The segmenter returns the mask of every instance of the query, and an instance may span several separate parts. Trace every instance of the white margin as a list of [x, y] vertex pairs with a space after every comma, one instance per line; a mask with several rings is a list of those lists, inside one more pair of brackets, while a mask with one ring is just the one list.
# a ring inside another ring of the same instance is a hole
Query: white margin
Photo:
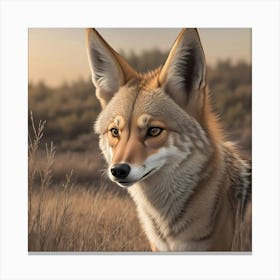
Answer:
[[[1, 135], [1, 168], [0, 217], [1, 221], [0, 242], [1, 253], [0, 258], [0, 279], [166, 279], [280, 279], [279, 264], [279, 204], [279, 127], [279, 75], [279, 4], [278, 0], [212, 1], [57, 1], [7, 1], [0, 1], [1, 35]], [[27, 251], [27, 97], [28, 59], [27, 31], [29, 27], [90, 27], [179, 27], [186, 26], [209, 27], [250, 27], [253, 31], [253, 208], [253, 255], [248, 255], [61, 255], [29, 255]]]

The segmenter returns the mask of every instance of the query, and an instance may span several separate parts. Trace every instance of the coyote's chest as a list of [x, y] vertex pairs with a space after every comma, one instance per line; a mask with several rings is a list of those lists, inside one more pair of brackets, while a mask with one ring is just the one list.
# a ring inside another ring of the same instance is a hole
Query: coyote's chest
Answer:
[[[207, 221], [210, 217], [206, 214], [210, 212], [207, 208], [203, 214], [201, 209], [194, 209], [191, 207], [186, 207], [190, 198], [192, 191], [187, 191], [179, 196], [170, 197], [167, 199], [158, 195], [159, 201], [165, 201], [161, 204], [153, 204], [143, 192], [142, 192], [140, 187], [136, 186], [128, 190], [135, 201], [140, 221], [147, 236], [152, 246], [156, 248], [159, 251], [204, 251], [208, 249], [209, 239], [195, 240], [194, 236], [204, 236], [208, 231], [208, 226]], [[197, 217], [199, 215], [199, 220]]]
[[194, 240], [194, 235], [195, 237], [199, 231], [205, 231], [203, 225], [199, 228], [197, 223], [192, 216], [186, 215], [177, 221], [172, 221], [172, 217], [164, 218], [161, 213], [154, 209], [150, 208], [144, 203], [136, 202], [137, 206], [138, 214], [144, 230], [151, 244], [151, 247], [158, 251], [204, 251], [208, 250], [209, 244], [209, 239], [201, 240]]
[[138, 208], [138, 211], [140, 219], [143, 224], [144, 229], [149, 240], [152, 246], [151, 247], [158, 251], [207, 251], [209, 246], [209, 240], [195, 241], [191, 240], [192, 233], [190, 231], [184, 230], [177, 235], [172, 233], [174, 229], [168, 225], [168, 221], [160, 218], [159, 215], [155, 215], [147, 214], [147, 212], [140, 208]]

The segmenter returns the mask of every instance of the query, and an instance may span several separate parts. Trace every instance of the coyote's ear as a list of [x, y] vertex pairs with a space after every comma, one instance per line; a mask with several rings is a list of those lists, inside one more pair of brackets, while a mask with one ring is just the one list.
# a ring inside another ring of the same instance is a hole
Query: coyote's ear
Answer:
[[166, 61], [161, 70], [159, 77], [159, 83], [172, 98], [181, 106], [186, 106], [193, 95], [206, 86], [206, 67], [204, 55], [199, 36], [196, 29], [183, 29], [177, 38]]
[[120, 55], [111, 48], [95, 29], [91, 28], [87, 28], [87, 50], [89, 62], [92, 74], [92, 79], [94, 84], [96, 88], [96, 94], [99, 99], [103, 108], [104, 108], [113, 96], [119, 89], [123, 85], [130, 79], [134, 76], [136, 76], [136, 73]]

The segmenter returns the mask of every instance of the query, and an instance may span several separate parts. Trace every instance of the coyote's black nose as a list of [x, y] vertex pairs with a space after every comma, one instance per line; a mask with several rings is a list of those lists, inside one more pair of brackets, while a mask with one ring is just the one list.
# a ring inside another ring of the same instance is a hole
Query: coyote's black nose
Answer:
[[130, 171], [130, 166], [127, 164], [114, 164], [111, 168], [111, 172], [113, 176], [119, 179], [123, 179], [127, 177]]

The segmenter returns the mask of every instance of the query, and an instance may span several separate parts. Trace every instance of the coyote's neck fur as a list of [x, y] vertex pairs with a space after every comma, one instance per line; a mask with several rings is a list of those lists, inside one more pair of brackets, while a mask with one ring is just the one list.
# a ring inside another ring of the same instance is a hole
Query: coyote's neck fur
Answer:
[[[245, 163], [240, 158], [224, 158], [230, 155], [232, 147], [227, 145], [219, 147], [218, 158], [211, 157], [206, 163], [201, 170], [195, 171], [193, 166], [184, 165], [174, 171], [173, 175], [165, 174], [164, 178], [154, 178], [147, 182], [141, 182], [129, 189], [129, 191], [136, 203], [138, 212], [145, 231], [149, 239], [152, 240], [153, 248], [162, 251], [177, 251], [200, 250], [205, 251], [210, 250], [223, 251], [232, 249], [237, 207], [237, 202], [238, 188], [236, 179], [243, 180], [244, 187], [248, 185], [246, 176], [248, 171]], [[236, 161], [240, 162], [239, 166], [232, 165]], [[244, 177], [235, 178], [241, 173]]]

